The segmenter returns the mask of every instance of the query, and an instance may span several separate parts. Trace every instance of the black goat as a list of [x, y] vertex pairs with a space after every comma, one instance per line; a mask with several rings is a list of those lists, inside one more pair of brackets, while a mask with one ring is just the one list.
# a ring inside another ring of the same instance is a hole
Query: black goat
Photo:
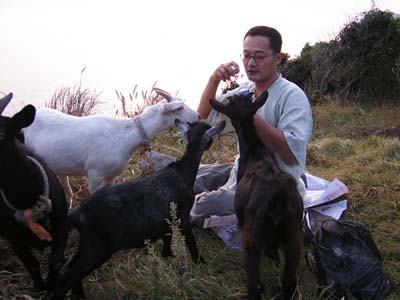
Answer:
[[[39, 158], [33, 156], [16, 138], [22, 128], [29, 126], [33, 122], [35, 115], [35, 107], [31, 105], [26, 106], [12, 117], [1, 116], [2, 113], [12, 97], [12, 93], [0, 99], [0, 236], [7, 240], [31, 276], [35, 288], [41, 290], [46, 288], [40, 270], [40, 264], [31, 252], [32, 248], [42, 249], [51, 244], [51, 252], [49, 260], [49, 273], [47, 279], [50, 283], [56, 275], [55, 266], [63, 261], [63, 251], [58, 251], [54, 242], [59, 232], [62, 223], [66, 220], [67, 206], [63, 188], [56, 177]], [[30, 228], [38, 228], [44, 230], [45, 235], [40, 238], [34, 234]], [[26, 212], [32, 212], [32, 221]], [[37, 223], [31, 223], [38, 217]], [[44, 212], [51, 207], [50, 212]], [[36, 207], [38, 210], [29, 210]], [[39, 208], [44, 208], [41, 212]], [[33, 225], [29, 228], [27, 225]]]
[[[180, 227], [194, 262], [202, 259], [199, 255], [192, 229], [190, 219], [190, 211], [194, 201], [193, 186], [203, 152], [211, 146], [213, 137], [221, 132], [225, 126], [225, 121], [211, 128], [208, 124], [200, 122], [194, 123], [189, 126], [176, 119], [175, 123], [188, 139], [186, 150], [181, 159], [168, 165], [150, 176], [129, 181], [109, 187], [104, 187], [82, 201], [80, 207], [70, 213], [68, 217], [70, 227], [75, 227], [79, 230], [80, 241], [78, 250], [71, 261], [66, 267], [65, 273], [61, 273], [56, 284], [52, 290], [53, 299], [63, 299], [72, 285], [76, 285], [96, 268], [103, 264], [116, 252], [123, 249], [144, 247], [146, 240], [155, 241], [163, 237], [162, 257], [172, 256], [171, 245], [172, 232], [167, 220], [171, 220], [170, 211], [170, 204], [173, 202], [177, 204], [177, 216], [180, 220]], [[64, 240], [60, 241], [64, 248], [70, 228], [66, 228]]]
[[254, 127], [254, 115], [257, 111], [266, 101], [269, 93], [266, 92], [252, 103], [252, 94], [242, 95], [236, 95], [229, 97], [229, 104], [225, 105], [210, 98], [210, 103], [213, 108], [229, 117], [238, 136], [240, 153], [236, 192], [235, 193], [235, 210], [238, 220], [238, 225], [242, 232], [242, 246], [244, 254], [244, 265], [247, 276], [248, 300], [261, 299], [261, 295], [264, 289], [260, 279], [260, 261], [263, 250], [270, 258], [279, 259], [279, 246], [282, 246], [285, 258], [285, 267], [282, 275], [283, 295], [285, 300], [292, 299], [298, 299], [300, 295], [297, 289], [297, 271], [303, 255], [303, 232], [302, 227], [303, 205], [302, 197], [297, 189], [295, 179], [290, 175], [279, 168], [275, 155], [259, 138]]

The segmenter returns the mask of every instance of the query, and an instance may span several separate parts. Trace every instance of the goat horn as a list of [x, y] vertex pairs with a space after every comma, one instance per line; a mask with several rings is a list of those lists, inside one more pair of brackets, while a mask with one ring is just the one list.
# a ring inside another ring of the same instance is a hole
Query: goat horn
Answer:
[[172, 98], [171, 94], [159, 88], [153, 88], [154, 91], [159, 95], [163, 97], [167, 100], [170, 101]]
[[9, 94], [0, 99], [0, 115], [1, 115], [6, 107], [9, 103], [13, 96], [12, 92], [11, 94], [10, 92]]

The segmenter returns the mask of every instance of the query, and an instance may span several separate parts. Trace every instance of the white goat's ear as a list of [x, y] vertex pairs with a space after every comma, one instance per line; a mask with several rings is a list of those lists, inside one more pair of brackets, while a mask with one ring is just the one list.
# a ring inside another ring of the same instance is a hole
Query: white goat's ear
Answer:
[[179, 130], [186, 140], [188, 139], [188, 132], [190, 127], [189, 126], [186, 122], [183, 122], [178, 119], [175, 119], [175, 125]]
[[142, 113], [151, 111], [156, 112], [158, 113], [159, 111], [163, 112], [164, 110], [164, 105], [168, 103], [169, 102], [165, 99], [162, 99], [156, 103], [155, 104], [144, 107], [144, 109]]
[[184, 103], [181, 101], [177, 101], [179, 102], [174, 102], [166, 103], [164, 106], [162, 113], [165, 114], [169, 114], [169, 113], [181, 110], [185, 109], [184, 108]]
[[164, 105], [168, 103], [168, 100], [164, 99], [163, 99], [158, 102], [157, 103], [157, 104], [161, 104]]

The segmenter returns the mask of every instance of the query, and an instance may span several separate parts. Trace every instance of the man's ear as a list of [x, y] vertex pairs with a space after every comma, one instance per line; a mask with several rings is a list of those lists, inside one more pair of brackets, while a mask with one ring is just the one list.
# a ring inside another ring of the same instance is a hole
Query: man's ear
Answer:
[[281, 52], [277, 53], [275, 55], [275, 62], [278, 67], [282, 61], [282, 59], [283, 57]]

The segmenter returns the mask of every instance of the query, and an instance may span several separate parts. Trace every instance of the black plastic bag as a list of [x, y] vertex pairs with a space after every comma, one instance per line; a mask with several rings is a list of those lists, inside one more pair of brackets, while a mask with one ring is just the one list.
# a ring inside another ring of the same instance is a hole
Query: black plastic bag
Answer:
[[336, 296], [340, 298], [348, 296], [349, 293], [356, 298], [360, 300], [381, 300], [390, 292], [391, 286], [390, 280], [383, 272], [381, 264], [382, 262], [381, 256], [369, 231], [363, 224], [353, 221], [335, 220], [334, 218], [324, 215], [310, 209], [307, 213], [306, 237], [309, 238], [313, 246], [313, 252], [309, 254], [309, 264], [314, 256], [315, 267], [314, 270], [318, 279], [321, 284], [328, 286], [330, 291]]

